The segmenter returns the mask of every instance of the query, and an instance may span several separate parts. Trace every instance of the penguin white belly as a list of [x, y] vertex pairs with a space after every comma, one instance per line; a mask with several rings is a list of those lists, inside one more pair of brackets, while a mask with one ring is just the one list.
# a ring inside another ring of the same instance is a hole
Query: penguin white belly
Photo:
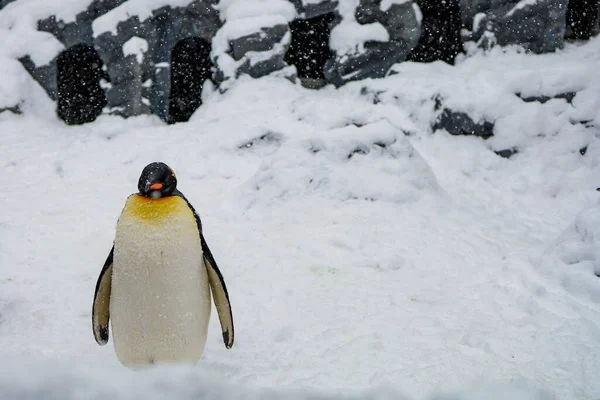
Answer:
[[133, 194], [128, 200], [117, 224], [113, 265], [110, 310], [112, 324], [113, 340], [117, 356], [124, 366], [136, 367], [157, 363], [197, 363], [204, 350], [210, 316], [211, 297], [206, 268], [203, 263], [202, 248], [194, 215], [182, 198], [175, 196], [158, 199], [150, 199]]

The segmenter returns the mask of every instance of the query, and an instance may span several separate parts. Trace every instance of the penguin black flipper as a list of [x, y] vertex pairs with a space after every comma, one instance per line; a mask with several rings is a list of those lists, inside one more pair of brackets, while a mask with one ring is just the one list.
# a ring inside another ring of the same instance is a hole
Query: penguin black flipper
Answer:
[[200, 233], [200, 237], [203, 251], [204, 263], [207, 269], [209, 281], [214, 301], [218, 314], [222, 329], [223, 338], [226, 348], [232, 348], [234, 341], [234, 327], [232, 313], [227, 289], [222, 275], [218, 267], [202, 233]]
[[227, 349], [232, 348], [234, 341], [234, 326], [230, 302], [227, 289], [222, 275], [202, 233], [202, 227], [200, 218], [191, 204], [187, 199], [177, 188], [173, 194], [183, 198], [193, 213], [196, 220], [203, 252], [204, 263], [207, 270], [210, 287], [221, 325], [224, 343]]
[[108, 342], [109, 334], [109, 327], [110, 309], [109, 311], [111, 288], [111, 281], [114, 250], [114, 244], [111, 250], [100, 273], [96, 286], [92, 312], [92, 319], [93, 331], [96, 342], [100, 345], [104, 345]]

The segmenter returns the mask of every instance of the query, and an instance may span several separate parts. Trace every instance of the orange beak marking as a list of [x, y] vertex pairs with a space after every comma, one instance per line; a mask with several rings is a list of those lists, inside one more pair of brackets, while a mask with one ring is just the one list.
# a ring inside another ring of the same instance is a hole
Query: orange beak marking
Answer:
[[150, 186], [150, 189], [155, 190], [159, 190], [164, 186], [160, 183], [155, 183]]

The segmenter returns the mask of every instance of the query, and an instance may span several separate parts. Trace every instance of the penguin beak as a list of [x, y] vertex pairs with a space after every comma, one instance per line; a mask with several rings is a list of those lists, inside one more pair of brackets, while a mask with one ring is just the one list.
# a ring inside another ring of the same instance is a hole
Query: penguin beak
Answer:
[[145, 185], [144, 186], [144, 193], [149, 193], [152, 191], [159, 191], [163, 188], [163, 184], [161, 183], [152, 183], [152, 181], [146, 181]]
[[144, 186], [145, 192], [147, 192], [151, 190], [159, 190], [164, 186], [160, 183], [154, 183], [147, 181]]

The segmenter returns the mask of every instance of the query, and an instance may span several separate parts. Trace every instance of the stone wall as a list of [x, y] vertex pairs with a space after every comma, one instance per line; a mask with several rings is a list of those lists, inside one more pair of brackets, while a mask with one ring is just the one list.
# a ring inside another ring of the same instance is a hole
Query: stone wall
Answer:
[[[298, 78], [308, 87], [318, 87], [330, 83], [339, 86], [351, 81], [385, 76], [392, 65], [406, 60], [424, 62], [440, 60], [453, 64], [455, 56], [463, 50], [463, 41], [470, 41], [485, 49], [495, 46], [518, 45], [529, 51], [537, 53], [549, 52], [563, 47], [565, 37], [586, 38], [598, 32], [598, 0], [476, 0], [360, 0], [356, 2], [341, 0], [289, 0], [289, 8], [283, 0], [272, 0], [276, 7], [266, 8], [260, 18], [248, 12], [249, 0], [229, 1], [229, 7], [238, 7], [236, 12], [223, 13], [218, 0], [191, 0], [185, 7], [164, 6], [152, 11], [150, 17], [128, 16], [111, 28], [104, 23], [128, 0], [95, 0], [71, 22], [66, 23], [51, 16], [38, 22], [38, 29], [52, 34], [68, 49], [77, 45], [86, 45], [95, 50], [102, 61], [104, 74], [97, 74], [107, 99], [105, 112], [127, 116], [153, 113], [169, 123], [186, 120], [201, 102], [202, 81], [210, 78], [224, 90], [242, 74], [257, 78], [274, 72], [293, 80]], [[184, 77], [173, 71], [173, 51], [180, 42], [192, 38], [200, 53], [194, 62], [203, 64], [195, 72], [190, 70], [191, 88], [181, 95], [172, 93], [172, 82]], [[55, 101], [67, 94], [57, 86], [57, 57], [46, 65], [36, 65], [27, 55], [19, 60]], [[190, 107], [173, 105], [172, 101], [192, 103]], [[597, 14], [579, 22], [580, 15], [590, 16], [590, 9]], [[7, 5], [11, 0], [0, 0], [0, 8]], [[312, 64], [317, 70], [308, 73]], [[566, 29], [567, 17], [572, 25]]]

